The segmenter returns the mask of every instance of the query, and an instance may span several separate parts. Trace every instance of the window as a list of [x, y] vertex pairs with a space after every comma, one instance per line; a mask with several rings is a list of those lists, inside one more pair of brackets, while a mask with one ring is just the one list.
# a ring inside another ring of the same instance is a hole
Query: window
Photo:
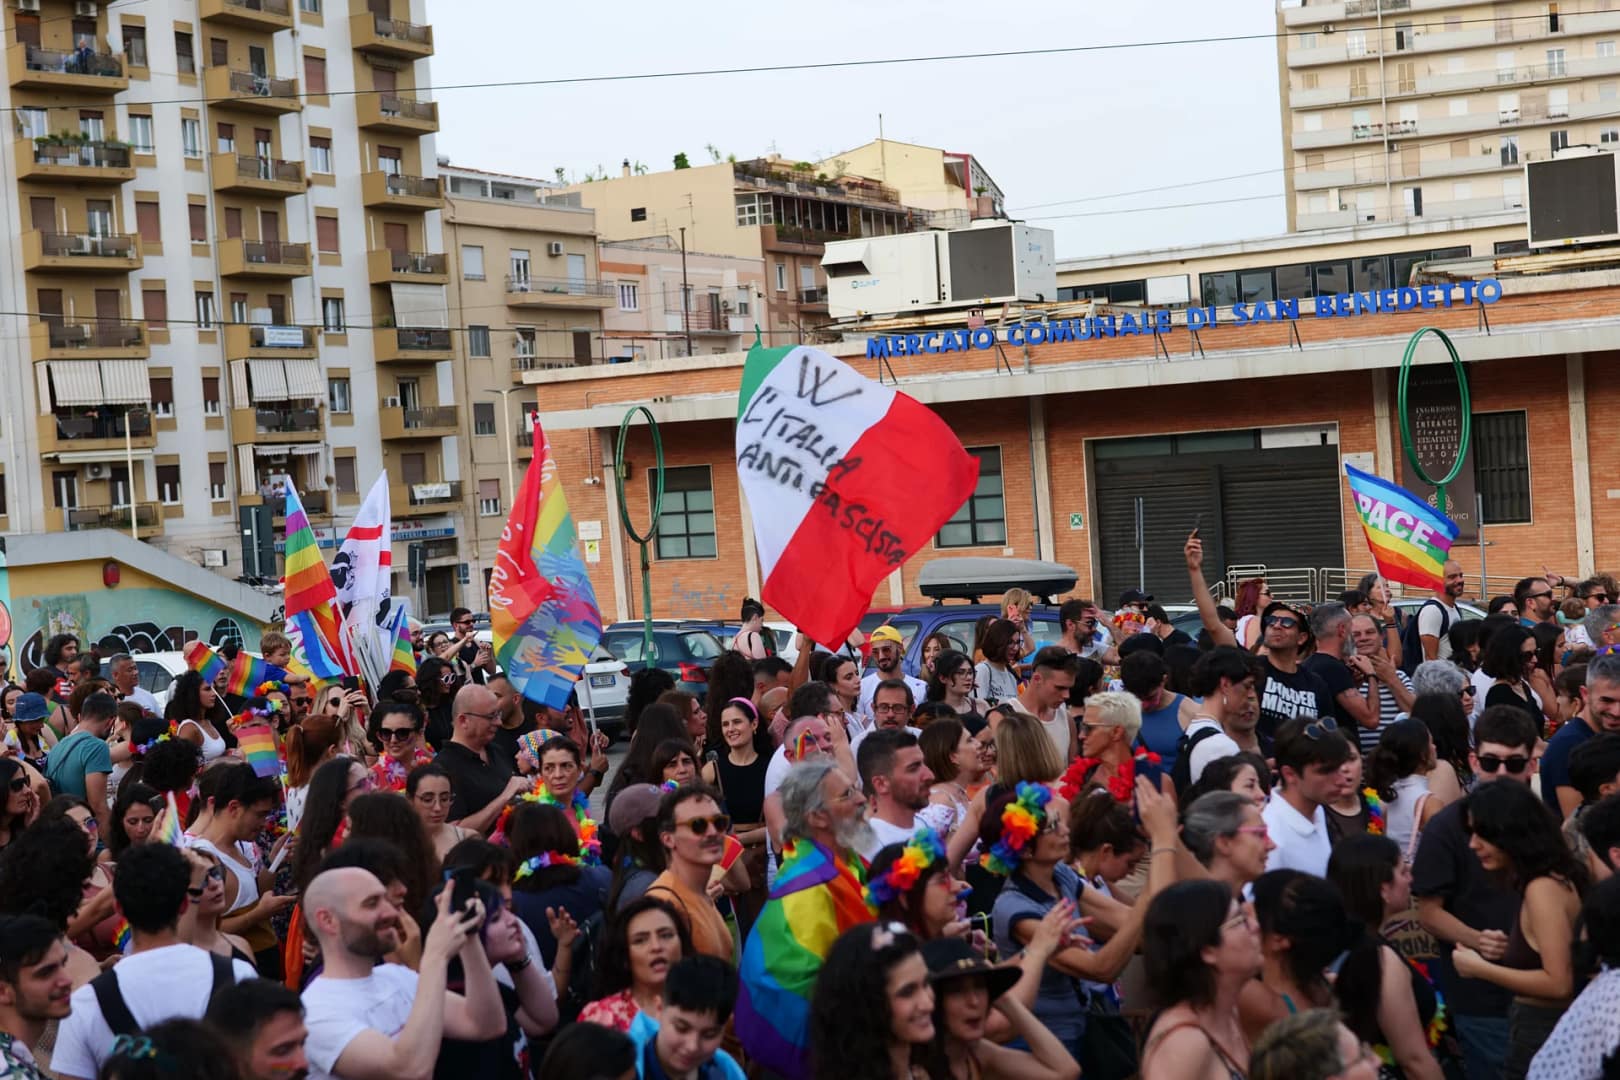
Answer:
[[1301, 73], [1300, 78], [1300, 88], [1303, 90], [1315, 90], [1319, 88], [1319, 74], [1313, 71]]
[[343, 297], [322, 297], [322, 306], [323, 328], [328, 333], [342, 333], [346, 331], [344, 304]]
[[203, 398], [203, 410], [206, 415], [218, 416], [221, 412], [220, 389], [220, 378], [216, 376], [202, 376]]
[[165, 505], [178, 505], [181, 501], [181, 487], [180, 466], [176, 464], [155, 466], [155, 477], [160, 501]]
[[999, 447], [968, 448], [968, 453], [978, 460], [980, 469], [978, 483], [973, 493], [951, 519], [941, 528], [936, 540], [937, 547], [966, 547], [1005, 544], [1007, 535], [1006, 530], [1001, 453]]
[[310, 168], [313, 173], [328, 174], [333, 173], [332, 162], [332, 142], [329, 137], [311, 136], [309, 141], [310, 149]]
[[85, 110], [80, 112], [79, 123], [80, 133], [87, 139], [94, 142], [100, 142], [106, 140], [104, 115], [98, 111]]
[[1471, 182], [1464, 182], [1454, 182], [1452, 185], [1452, 200], [1455, 202], [1465, 202], [1472, 198]]
[[338, 218], [334, 216], [317, 216], [315, 220], [316, 228], [317, 251], [327, 253], [336, 253], [340, 252]]
[[1600, 144], [1607, 144], [1620, 143], [1620, 128], [1614, 127], [1605, 127], [1600, 130]]
[[212, 292], [195, 292], [196, 320], [198, 330], [209, 330], [214, 328], [216, 316], [215, 297]]
[[479, 481], [478, 487], [479, 495], [479, 516], [496, 517], [500, 516], [502, 509], [500, 490], [500, 483], [498, 479], [484, 479]]
[[1367, 44], [1365, 31], [1356, 30], [1347, 32], [1345, 37], [1346, 55], [1351, 58], [1363, 57], [1367, 55]]
[[1411, 62], [1397, 63], [1397, 93], [1416, 93], [1416, 85], [1415, 64]]
[[327, 90], [325, 58], [305, 54], [304, 58], [305, 90], [307, 94], [325, 94]]
[[787, 289], [787, 275], [786, 264], [779, 262], [774, 265], [775, 275], [775, 287], [777, 292], [785, 292]]
[[633, 222], [645, 222], [647, 219], [647, 211], [645, 207], [635, 207], [630, 209], [630, 220]]
[[312, 14], [320, 14], [321, 10], [321, 4], [320, 0], [299, 0], [299, 11]]
[[1558, 4], [1549, 2], [1547, 12], [1547, 28], [1549, 33], [1558, 33], [1560, 30], [1560, 18]]
[[639, 291], [637, 283], [621, 282], [618, 286], [619, 309], [623, 311], [639, 311]]
[[481, 436], [492, 436], [496, 434], [495, 405], [491, 402], [474, 402], [473, 407], [474, 434]]
[[750, 286], [742, 285], [737, 287], [736, 294], [736, 314], [743, 316], [750, 314], [751, 292]]
[[329, 412], [347, 414], [351, 412], [351, 392], [350, 380], [346, 377], [328, 377], [328, 398]]
[[1547, 77], [1559, 77], [1567, 74], [1564, 48], [1546, 50]]
[[1298, 48], [1303, 49], [1315, 49], [1317, 46], [1317, 33], [1309, 32], [1295, 34]]
[[1502, 255], [1528, 253], [1529, 249], [1528, 239], [1497, 241], [1493, 243], [1493, 254]]
[[334, 456], [333, 460], [334, 470], [334, 484], [338, 493], [352, 495], [358, 492], [356, 460], [354, 456]]
[[181, 118], [182, 147], [184, 156], [188, 158], [198, 158], [202, 156], [201, 144], [202, 138], [200, 120], [193, 118]]
[[137, 231], [143, 242], [154, 244], [161, 243], [161, 233], [159, 204], [154, 201], [137, 201], [135, 205], [137, 225]]
[[225, 501], [228, 495], [227, 490], [227, 468], [225, 462], [209, 462], [209, 495], [211, 501]]
[[145, 26], [127, 25], [122, 26], [124, 52], [129, 66], [143, 68], [148, 67]]
[[1518, 135], [1513, 135], [1501, 136], [1499, 150], [1500, 163], [1505, 166], [1518, 164], [1519, 158]]
[[514, 355], [521, 358], [532, 358], [537, 355], [536, 346], [536, 334], [534, 328], [519, 328], [515, 330], [514, 343]]
[[1421, 187], [1408, 187], [1402, 189], [1403, 202], [1405, 214], [1408, 218], [1415, 218], [1423, 216], [1423, 193]]
[[45, 108], [31, 107], [22, 107], [17, 109], [16, 114], [21, 136], [27, 139], [45, 137], [49, 135], [49, 121], [48, 112]]
[[1469, 159], [1472, 155], [1472, 143], [1467, 139], [1451, 140], [1449, 147], [1449, 157], [1455, 160]]
[[160, 417], [172, 417], [174, 412], [173, 399], [173, 382], [172, 377], [152, 377], [149, 381], [149, 392], [154, 414]]
[[1550, 150], [1555, 153], [1561, 150], [1566, 149], [1569, 145], [1569, 132], [1566, 130], [1555, 130], [1550, 132], [1549, 136]]
[[1518, 176], [1505, 177], [1502, 183], [1503, 197], [1503, 207], [1509, 209], [1523, 208], [1522, 188], [1522, 178]]
[[[739, 227], [770, 223], [770, 205], [768, 197], [763, 199], [755, 195], [736, 195], [736, 222]], [[762, 204], [765, 212], [762, 220], [761, 211]]]
[[467, 348], [469, 356], [478, 357], [491, 357], [490, 335], [488, 326], [470, 325], [467, 329]]
[[78, 470], [59, 470], [52, 473], [53, 481], [54, 506], [59, 509], [69, 509], [78, 507]]
[[176, 31], [174, 35], [176, 52], [177, 73], [187, 75], [194, 75], [196, 70], [193, 37], [190, 33]]
[[1615, 40], [1600, 40], [1595, 43], [1595, 55], [1600, 58], [1612, 58], [1616, 56]]
[[521, 249], [509, 249], [509, 276], [512, 287], [527, 292], [531, 279], [531, 272], [530, 251]]
[[1598, 83], [1598, 95], [1600, 100], [1609, 101], [1613, 101], [1620, 97], [1620, 84], [1613, 81], [1607, 81]]
[[150, 154], [155, 152], [152, 117], [148, 115], [129, 114], [129, 139], [132, 150], [138, 153]]
[[400, 147], [384, 146], [379, 145], [376, 149], [378, 169], [386, 175], [395, 176], [402, 175], [403, 171], [402, 164], [403, 152]]
[[1551, 88], [1548, 93], [1548, 117], [1553, 118], [1565, 118], [1569, 116], [1569, 92], [1567, 88]]
[[485, 280], [484, 250], [482, 246], [476, 245], [461, 245], [461, 257], [464, 280]]
[[1476, 414], [1472, 415], [1474, 462], [1476, 490], [1483, 496], [1483, 520], [1484, 524], [1527, 523], [1532, 521], [1526, 412], [1522, 411], [1496, 413]]
[[205, 205], [193, 203], [188, 206], [188, 215], [191, 243], [207, 243], [207, 211]]
[[167, 315], [166, 288], [161, 284], [145, 284], [142, 290], [142, 304], [143, 318], [151, 330], [167, 330]]
[[1468, 115], [1469, 103], [1466, 98], [1455, 98], [1448, 100], [1448, 114], [1453, 117], [1459, 117]]
[[1408, 51], [1414, 47], [1413, 24], [1409, 23], [1397, 23], [1395, 29], [1395, 51]]
[[[717, 557], [717, 550], [713, 493], [709, 466], [701, 465], [665, 469], [665, 492], [657, 527], [656, 554], [659, 559], [698, 558]], [[649, 490], [652, 482], [649, 469]]]

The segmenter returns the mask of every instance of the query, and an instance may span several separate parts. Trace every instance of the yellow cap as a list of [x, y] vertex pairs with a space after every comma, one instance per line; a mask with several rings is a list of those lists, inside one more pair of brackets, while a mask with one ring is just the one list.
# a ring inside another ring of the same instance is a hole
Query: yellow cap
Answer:
[[888, 642], [902, 647], [904, 643], [901, 635], [894, 627], [887, 625], [881, 625], [872, 631], [868, 640], [868, 645], [874, 645], [880, 642]]

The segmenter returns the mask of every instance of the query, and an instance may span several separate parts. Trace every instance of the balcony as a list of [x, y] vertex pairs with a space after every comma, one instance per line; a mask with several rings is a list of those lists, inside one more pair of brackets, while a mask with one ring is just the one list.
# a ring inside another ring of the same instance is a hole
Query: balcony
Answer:
[[385, 440], [442, 438], [459, 434], [459, 409], [455, 406], [440, 406], [409, 408], [384, 404], [379, 411], [380, 436]]
[[23, 269], [32, 271], [80, 272], [102, 274], [127, 273], [140, 268], [143, 262], [137, 238], [129, 235], [96, 235], [85, 233], [62, 233], [33, 230], [23, 234]]
[[350, 30], [352, 46], [355, 50], [409, 60], [423, 59], [434, 53], [432, 28], [367, 12], [350, 16]]
[[511, 378], [514, 383], [523, 383], [525, 373], [542, 370], [554, 370], [588, 365], [597, 362], [593, 359], [580, 359], [570, 356], [566, 357], [556, 356], [541, 356], [530, 353], [519, 352], [512, 356]]
[[18, 179], [25, 181], [94, 184], [120, 184], [134, 179], [135, 172], [130, 149], [126, 144], [95, 141], [89, 142], [60, 142], [47, 138], [42, 140], [19, 139], [15, 151]]
[[212, 154], [211, 165], [213, 184], [215, 191], [276, 197], [288, 197], [304, 193], [306, 186], [304, 163], [233, 153]]
[[430, 364], [454, 359], [452, 331], [445, 329], [415, 328], [379, 328], [373, 332], [373, 348], [375, 361], [381, 363]]
[[199, 15], [203, 20], [273, 33], [294, 27], [290, 0], [199, 0]]
[[56, 410], [53, 424], [45, 417], [41, 417], [37, 429], [39, 440], [39, 452], [42, 456], [68, 452], [121, 451], [125, 449], [125, 428], [127, 423], [130, 449], [151, 449], [157, 444], [151, 414], [144, 409], [119, 406], [102, 406], [97, 408], [77, 407]]
[[1355, 168], [1342, 168], [1307, 171], [1303, 169], [1296, 170], [1294, 174], [1294, 186], [1297, 191], [1317, 190], [1351, 186], [1359, 182], [1372, 183], [1371, 177], [1359, 181]]
[[[132, 514], [129, 505], [124, 506], [74, 507], [62, 511], [65, 517], [64, 525], [65, 531], [72, 532], [100, 529], [110, 529], [128, 532], [131, 525]], [[138, 538], [159, 534], [162, 530], [162, 521], [156, 503], [144, 502], [135, 504], [133, 516]]]
[[819, 288], [802, 288], [797, 291], [798, 302], [801, 308], [818, 310], [823, 313], [827, 311], [828, 297], [828, 290], [824, 287]]
[[[286, 499], [284, 495], [269, 495], [255, 493], [239, 495], [238, 501], [241, 506], [269, 506], [275, 523], [280, 524], [285, 517]], [[299, 491], [299, 498], [307, 515], [313, 517], [322, 517], [330, 513], [330, 502], [327, 491], [318, 489]], [[264, 486], [268, 489], [270, 482], [266, 481]]]
[[309, 276], [312, 272], [308, 245], [303, 243], [290, 243], [278, 240], [260, 241], [233, 238], [220, 241], [218, 247], [218, 258], [221, 276], [229, 277], [288, 279]]
[[378, 171], [362, 174], [362, 193], [364, 205], [375, 208], [432, 210], [441, 208], [442, 200], [437, 179]]
[[692, 297], [690, 309], [683, 311], [683, 297], [678, 289], [666, 291], [664, 298], [664, 331], [671, 333], [717, 334], [728, 335], [743, 333], [751, 327], [750, 316], [733, 314], [732, 302], [722, 300], [713, 294], [696, 294]]
[[227, 324], [224, 328], [227, 359], [262, 358], [317, 358], [317, 332], [314, 327], [301, 326], [244, 324]]
[[31, 353], [35, 361], [67, 359], [147, 359], [151, 353], [144, 326], [138, 323], [107, 320], [85, 323], [37, 322], [30, 327]]
[[436, 133], [439, 129], [437, 106], [435, 102], [421, 100], [396, 94], [371, 93], [358, 95], [355, 100], [358, 127], [363, 129], [408, 135], [420, 135]]
[[441, 481], [391, 485], [390, 496], [391, 511], [394, 517], [408, 517], [438, 510], [452, 509], [460, 503], [462, 498], [462, 485], [460, 481]]
[[299, 91], [297, 79], [280, 78], [221, 67], [207, 67], [204, 72], [204, 83], [206, 96], [212, 105], [279, 115], [302, 111], [304, 102], [297, 96]]
[[615, 285], [595, 279], [579, 279], [515, 276], [508, 274], [506, 278], [506, 304], [511, 307], [604, 310], [616, 304], [617, 289]]
[[13, 89], [66, 90], [89, 95], [111, 95], [128, 89], [129, 81], [124, 72], [122, 61], [116, 56], [91, 50], [63, 52], [20, 42], [10, 46], [7, 50], [10, 79]]
[[447, 284], [449, 279], [446, 254], [440, 253], [399, 252], [385, 249], [368, 251], [368, 266], [370, 281], [375, 285], [398, 283], [433, 284]]
[[307, 443], [324, 441], [321, 409], [312, 403], [302, 407], [282, 406], [280, 402], [231, 410], [232, 441], [238, 445]]

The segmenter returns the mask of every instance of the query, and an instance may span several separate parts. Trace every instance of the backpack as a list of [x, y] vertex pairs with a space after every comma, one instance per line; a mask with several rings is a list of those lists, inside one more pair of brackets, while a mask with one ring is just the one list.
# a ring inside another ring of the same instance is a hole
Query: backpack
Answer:
[[1400, 668], [1406, 675], [1411, 676], [1416, 668], [1424, 659], [1419, 623], [1423, 612], [1431, 605], [1440, 608], [1442, 621], [1438, 637], [1444, 638], [1448, 632], [1451, 619], [1449, 611], [1437, 600], [1431, 598], [1409, 617], [1400, 637], [1402, 656]]
[[558, 1003], [560, 1025], [576, 1021], [581, 1010], [593, 999], [596, 983], [596, 960], [599, 947], [598, 940], [603, 933], [604, 917], [600, 910], [578, 925], [578, 934], [570, 951], [571, 965], [567, 990]]
[[1181, 800], [1192, 783], [1190, 772], [1190, 756], [1192, 749], [1205, 738], [1224, 733], [1219, 726], [1214, 725], [1201, 728], [1190, 735], [1184, 732], [1178, 740], [1176, 761], [1171, 771], [1171, 775], [1178, 799]]
[[[109, 969], [89, 982], [103, 1017], [114, 1036], [137, 1036], [143, 1031], [130, 1012], [116, 977], [116, 969]], [[211, 952], [212, 984], [208, 1001], [209, 1007], [224, 989], [235, 984], [236, 980], [232, 959]]]

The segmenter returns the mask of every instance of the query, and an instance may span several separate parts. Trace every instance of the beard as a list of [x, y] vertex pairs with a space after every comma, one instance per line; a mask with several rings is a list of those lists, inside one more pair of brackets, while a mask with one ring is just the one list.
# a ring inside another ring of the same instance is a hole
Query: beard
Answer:
[[835, 834], [839, 847], [863, 852], [871, 848], [876, 839], [875, 831], [865, 818], [859, 817], [837, 825]]
[[378, 925], [343, 922], [340, 927], [340, 936], [345, 948], [353, 955], [373, 959], [381, 959], [398, 947], [400, 936], [400, 926], [397, 920]]

